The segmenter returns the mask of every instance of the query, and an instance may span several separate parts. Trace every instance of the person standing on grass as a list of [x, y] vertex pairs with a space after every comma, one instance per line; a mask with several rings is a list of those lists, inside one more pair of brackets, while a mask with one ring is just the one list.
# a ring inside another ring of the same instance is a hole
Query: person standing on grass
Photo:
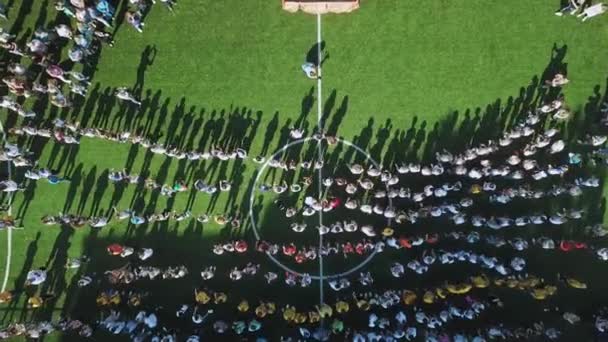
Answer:
[[312, 63], [308, 62], [305, 62], [307, 63], [302, 64], [302, 69], [306, 75], [309, 79], [317, 79], [319, 78], [318, 73], [318, 67]]
[[126, 87], [118, 87], [115, 92], [116, 97], [120, 99], [121, 100], [131, 102], [137, 105], [137, 106], [141, 106], [141, 102], [136, 99], [129, 91]]
[[584, 9], [578, 16], [577, 14], [577, 18], [582, 18], [583, 22], [591, 18], [602, 14], [608, 11], [608, 5], [607, 5], [603, 3], [599, 3]]
[[176, 3], [172, 0], [160, 0], [161, 2], [169, 11], [173, 13], [173, 7], [175, 4]]
[[569, 83], [569, 79], [566, 78], [563, 74], [559, 73], [558, 73], [549, 81], [548, 79], [546, 82], [547, 85], [555, 88], [556, 87], [560, 87], [565, 85]]
[[[147, 10], [149, 5], [147, 2], [147, 0], [129, 0], [130, 5], [131, 5], [137, 8], [138, 12], [142, 13], [146, 11]], [[153, 0], [152, 2], [154, 5], [155, 1], [155, 0]]]
[[10, 180], [6, 180], [1, 182], [0, 183], [0, 191], [5, 192], [13, 192], [20, 191], [24, 190], [24, 188], [19, 186], [15, 181]]
[[65, 72], [61, 67], [57, 65], [52, 64], [47, 66], [46, 71], [47, 75], [55, 79], [61, 80], [62, 82], [67, 83], [71, 83], [71, 79], [70, 81], [66, 76], [65, 78]]
[[128, 11], [125, 15], [126, 21], [134, 27], [138, 32], [143, 33], [143, 30], [144, 24], [142, 21], [142, 17], [141, 12], [137, 11], [137, 12]]
[[8, 13], [6, 5], [2, 3], [0, 3], [0, 18], [5, 19], [3, 20], [8, 20], [8, 18], [7, 13]]
[[98, 0], [95, 9], [109, 22], [111, 21], [113, 17], [115, 12], [115, 8], [107, 1], [109, 0]]
[[46, 281], [47, 277], [47, 273], [45, 268], [42, 268], [38, 269], [31, 270], [27, 273], [26, 280], [26, 285], [31, 286], [36, 286], [41, 284]]
[[55, 26], [54, 30], [59, 37], [69, 39], [73, 39], [73, 33], [72, 29], [68, 26], [64, 24], [60, 24], [56, 26]]
[[559, 16], [563, 16], [564, 13], [568, 12], [568, 14], [573, 15], [577, 12], [582, 9], [582, 8], [588, 0], [568, 0], [567, 5], [562, 8], [556, 12], [555, 11], [555, 15]]

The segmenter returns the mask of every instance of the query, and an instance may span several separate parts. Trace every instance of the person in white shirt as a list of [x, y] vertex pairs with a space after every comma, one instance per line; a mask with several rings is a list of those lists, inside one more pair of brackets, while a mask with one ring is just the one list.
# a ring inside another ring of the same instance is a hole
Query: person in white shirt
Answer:
[[599, 3], [594, 5], [593, 5], [583, 10], [583, 12], [578, 15], [577, 14], [577, 18], [582, 18], [583, 22], [591, 18], [602, 14], [608, 11], [608, 5], [607, 5], [603, 3]]
[[564, 7], [554, 13], [558, 16], [563, 16], [564, 13], [568, 12], [568, 14], [573, 15], [580, 10], [587, 0], [568, 0], [568, 3]]
[[302, 69], [306, 75], [309, 79], [315, 79], [319, 78], [318, 73], [318, 68], [312, 63], [307, 62], [302, 65]]
[[45, 282], [47, 277], [47, 273], [45, 269], [41, 268], [42, 269], [33, 270], [29, 271], [26, 278], [26, 284], [29, 285], [36, 286], [41, 284]]

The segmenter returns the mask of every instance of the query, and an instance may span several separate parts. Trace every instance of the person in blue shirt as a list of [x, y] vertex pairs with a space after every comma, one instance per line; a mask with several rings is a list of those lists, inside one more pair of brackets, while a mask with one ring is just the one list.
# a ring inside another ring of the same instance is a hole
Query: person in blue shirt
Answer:
[[102, 14], [102, 15], [107, 21], [111, 21], [113, 17], [115, 12], [115, 8], [106, 0], [98, 0], [96, 7], [97, 11]]

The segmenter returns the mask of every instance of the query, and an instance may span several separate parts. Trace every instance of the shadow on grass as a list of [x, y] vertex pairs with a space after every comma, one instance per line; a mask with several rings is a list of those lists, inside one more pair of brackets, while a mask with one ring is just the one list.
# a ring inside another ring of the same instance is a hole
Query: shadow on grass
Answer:
[[[203, 285], [197, 272], [209, 265], [227, 268], [233, 265], [243, 266], [247, 261], [258, 262], [266, 269], [279, 272], [263, 255], [252, 254], [245, 259], [235, 256], [215, 256], [210, 251], [217, 238], [217, 226], [191, 221], [187, 223], [167, 223], [131, 229], [126, 235], [116, 230], [102, 234], [92, 233], [85, 243], [84, 250], [93, 260], [77, 274], [102, 274], [105, 270], [122, 266], [125, 261], [105, 255], [105, 247], [113, 241], [136, 247], [143, 246], [155, 248], [154, 264], [158, 266], [184, 264], [192, 271], [186, 279], [175, 281], [137, 282], [137, 290], [149, 293], [144, 305], [148, 309], [162, 307], [161, 320], [171, 327], [182, 332], [191, 331], [195, 327], [176, 320], [172, 310], [182, 303], [192, 303], [194, 288], [202, 286], [221, 290], [229, 294], [230, 309], [218, 309], [213, 319], [232, 317], [235, 306], [242, 297], [273, 300], [278, 303], [289, 302], [308, 307], [318, 299], [315, 285], [306, 291], [284, 288], [281, 284], [266, 286], [262, 280], [247, 282], [247, 294], [243, 290], [243, 282], [227, 282], [224, 274]], [[557, 71], [565, 72], [564, 59], [566, 48], [556, 48], [552, 59], [543, 75], [532, 77], [530, 84], [522, 87], [518, 95], [504, 100], [498, 99], [485, 107], [449, 113], [438, 123], [429, 123], [413, 116], [410, 127], [394, 127], [390, 121], [380, 122], [371, 117], [352, 141], [387, 167], [403, 162], [433, 163], [437, 151], [446, 149], [454, 153], [501, 136], [504, 131], [513, 127], [531, 110], [559, 96], [554, 89], [543, 88], [544, 81]], [[213, 145], [250, 146], [258, 133], [266, 134], [261, 148], [268, 154], [275, 141], [278, 148], [287, 142], [290, 126], [300, 126], [306, 119], [280, 122], [278, 112], [268, 123], [265, 132], [260, 132], [261, 112], [253, 119], [253, 110], [246, 108], [212, 111], [187, 107], [183, 99], [170, 114], [169, 99], [162, 101], [159, 93], [147, 92], [144, 106], [157, 118], [150, 119], [147, 114], [125, 112], [124, 124], [153, 136], [163, 136], [168, 145], [202, 149]], [[593, 287], [588, 291], [575, 293], [568, 289], [551, 301], [540, 305], [528, 297], [500, 292], [509, 309], [494, 313], [481, 323], [521, 324], [525, 321], [544, 319], [549, 323], [555, 316], [543, 310], [555, 306], [576, 312], [589, 319], [598, 306], [606, 302], [608, 290], [597, 270], [598, 263], [587, 255], [567, 255], [531, 250], [525, 254], [529, 262], [530, 272], [552, 280], [558, 272], [587, 280]], [[605, 205], [602, 188], [590, 190], [577, 200], [515, 201], [508, 206], [498, 207], [485, 203], [472, 210], [471, 214], [482, 212], [488, 215], [509, 213], [525, 214], [576, 207], [586, 209], [584, 221], [569, 223], [558, 230], [549, 231], [544, 228], [535, 228], [520, 234], [529, 237], [544, 235], [559, 239], [586, 239], [580, 227], [603, 220]], [[240, 164], [231, 165], [209, 162], [178, 166], [174, 178], [234, 179], [237, 191], [229, 193], [223, 211], [237, 210], [243, 215], [248, 209], [249, 193], [254, 187], [253, 178], [238, 178], [244, 173]], [[104, 282], [89, 288], [78, 288], [74, 284], [78, 277], [66, 277], [65, 272], [54, 268], [66, 257], [58, 251], [50, 263], [53, 273], [50, 289], [67, 298], [64, 314], [94, 322], [98, 317], [95, 299], [99, 290], [109, 288]], [[600, 103], [607, 98], [598, 85], [584, 108], [573, 108], [574, 117], [562, 127], [564, 138], [575, 151], [586, 152], [584, 147], [575, 146], [575, 141], [589, 133], [604, 133], [598, 128]], [[422, 289], [450, 280], [462, 281], [478, 270], [468, 266], [458, 267], [445, 266], [435, 269], [423, 276], [412, 276], [403, 287]], [[265, 233], [282, 242], [290, 241], [293, 237], [285, 226], [287, 222], [274, 211], [267, 208], [273, 205], [267, 200], [262, 207], [258, 201], [255, 209]], [[324, 116], [329, 131], [340, 136], [340, 125], [348, 111], [348, 97], [344, 97], [335, 111], [336, 94], [325, 103]], [[361, 162], [366, 158], [344, 146], [327, 151], [326, 157], [336, 175], [346, 172], [343, 164], [352, 161]], [[101, 198], [105, 197], [108, 186], [103, 181], [108, 176], [91, 170], [85, 179], [93, 199], [91, 213], [96, 212]], [[406, 252], [388, 252], [375, 258], [369, 268], [373, 270], [385, 268], [393, 260], [409, 260], [420, 257], [420, 250], [411, 249]], [[458, 229], [446, 220], [409, 226], [403, 231], [409, 235], [448, 231]], [[152, 194], [149, 201], [144, 201], [143, 190], [138, 188], [131, 202], [133, 207], [150, 213], [158, 210], [158, 195]], [[456, 179], [449, 175], [431, 180], [414, 175], [403, 180], [402, 186], [418, 189], [429, 183], [436, 184]], [[237, 230], [226, 229], [220, 232], [221, 239], [245, 236], [252, 242], [249, 220], [243, 216], [243, 225]], [[508, 258], [513, 256], [512, 251], [475, 246], [476, 251]], [[379, 274], [374, 285], [377, 290], [395, 287], [395, 283], [385, 275]], [[160, 166], [157, 181], [168, 181], [171, 161], [167, 157]], [[575, 170], [576, 174], [595, 174], [600, 176], [602, 185], [606, 174], [601, 166], [582, 170]], [[114, 105], [102, 103], [98, 105], [84, 104], [84, 108], [98, 108], [98, 113], [111, 113]], [[268, 321], [265, 333], [275, 336], [283, 331], [278, 321], [274, 325]], [[303, 175], [277, 173], [269, 178], [294, 180]], [[285, 158], [294, 158], [303, 152], [313, 156], [315, 148], [301, 149], [296, 153], [285, 153]], [[437, 249], [472, 248], [463, 245], [439, 243]], [[149, 169], [152, 155], [146, 151], [141, 174]], [[474, 330], [469, 324], [449, 326], [455, 330]], [[303, 99], [303, 114], [311, 111], [310, 99]], [[417, 207], [405, 202], [396, 202], [396, 206], [405, 210]], [[104, 128], [110, 119], [94, 119], [93, 124]], [[192, 191], [186, 207], [191, 207], [198, 196]], [[340, 294], [326, 292], [328, 302], [338, 298]], [[352, 312], [352, 322], [361, 322], [362, 316]], [[65, 233], [61, 231], [57, 244], [65, 243]], [[141, 151], [132, 149], [128, 158], [134, 158]], [[540, 187], [550, 188], [552, 182], [539, 182]], [[39, 318], [50, 317], [50, 312], [41, 311]], [[90, 98], [97, 101], [105, 95], [99, 93]], [[168, 201], [164, 210], [171, 210], [174, 202]], [[470, 186], [473, 182], [463, 179], [463, 188]], [[208, 203], [211, 210], [217, 204], [211, 198]], [[492, 160], [504, 158], [505, 154], [497, 154]], [[546, 128], [556, 124], [547, 121]], [[133, 163], [127, 160], [127, 165], [133, 168]], [[516, 232], [506, 232], [506, 238]], [[180, 126], [182, 117], [187, 124]], [[98, 114], [108, 117], [112, 114]]]

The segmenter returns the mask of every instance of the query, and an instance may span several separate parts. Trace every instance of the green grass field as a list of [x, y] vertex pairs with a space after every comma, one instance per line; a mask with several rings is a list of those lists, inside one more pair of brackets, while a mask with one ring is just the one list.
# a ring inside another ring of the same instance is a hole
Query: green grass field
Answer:
[[[323, 37], [329, 57], [323, 65], [323, 104], [326, 126], [385, 161], [430, 157], [439, 149], [462, 150], [466, 144], [495, 137], [510, 121], [504, 118], [546, 75], [555, 49], [561, 49], [570, 84], [563, 90], [568, 104], [582, 123], [596, 108], [606, 89], [608, 16], [596, 18], [583, 23], [573, 18], [554, 16], [559, 1], [431, 0], [422, 3], [393, 0], [364, 0], [360, 10], [348, 15], [323, 15]], [[143, 35], [123, 23], [117, 30], [114, 48], [103, 47], [88, 96], [67, 112], [48, 107], [44, 101], [28, 100], [25, 104], [43, 109], [35, 122], [47, 126], [55, 116], [113, 130], [144, 130], [170, 144], [190, 149], [209, 148], [211, 141], [243, 143], [251, 156], [271, 153], [285, 144], [287, 130], [298, 119], [306, 120], [309, 133], [316, 124], [316, 83], [303, 77], [300, 66], [316, 40], [316, 17], [282, 12], [279, 0], [180, 0], [173, 15], [157, 4], [148, 15]], [[47, 265], [51, 276], [43, 288], [59, 296], [38, 312], [24, 310], [24, 296], [10, 306], [0, 305], [0, 327], [14, 320], [47, 318], [52, 314], [73, 312], [96, 295], [73, 285], [81, 274], [121, 265], [105, 254], [105, 246], [113, 241], [157, 248], [160, 264], [184, 263], [194, 268], [212, 262], [239, 263], [239, 258], [215, 258], [209, 251], [214, 242], [231, 234], [216, 225], [191, 222], [128, 228], [126, 223], [114, 223], [98, 232], [86, 228], [76, 231], [41, 225], [41, 216], [63, 212], [90, 214], [98, 210], [133, 207], [139, 211], [158, 212], [166, 208], [180, 212], [189, 207], [189, 192], [169, 199], [131, 186], [123, 189], [108, 183], [106, 170], [126, 168], [132, 172], [151, 175], [161, 183], [200, 178], [215, 180], [236, 176], [240, 186], [228, 195], [220, 195], [211, 209], [208, 196], [197, 195], [191, 207], [192, 214], [234, 212], [235, 208], [244, 216], [248, 210], [249, 190], [256, 166], [250, 163], [192, 164], [153, 155], [139, 147], [84, 138], [78, 148], [43, 140], [19, 142], [31, 145], [40, 156], [40, 165], [52, 168], [72, 179], [68, 184], [32, 183], [14, 198], [13, 213], [26, 229], [13, 231], [8, 289], [22, 289], [25, 275], [31, 269]], [[28, 39], [35, 27], [55, 24], [57, 15], [50, 1], [13, 0], [4, 28], [18, 31], [18, 39]], [[138, 110], [115, 101], [108, 90], [120, 86], [141, 88], [144, 105]], [[189, 283], [176, 285], [164, 299], [165, 306], [190, 298], [189, 290], [201, 279], [194, 273]], [[577, 271], [577, 264], [559, 256], [539, 258], [537, 263], [548, 262], [568, 273]], [[63, 269], [67, 257], [92, 256], [95, 262], [77, 271]], [[607, 300], [601, 275], [595, 277], [599, 282], [585, 298], [599, 302]], [[0, 231], [0, 278], [5, 272], [7, 231]], [[242, 290], [233, 284], [227, 288], [253, 296], [269, 295], [264, 288]], [[7, 129], [22, 122], [4, 109], [1, 115]], [[591, 209], [602, 200], [602, 192], [586, 198]], [[574, 124], [567, 126], [569, 139], [583, 134]], [[303, 300], [318, 300], [316, 288], [302, 295]], [[590, 307], [572, 297], [566, 298], [587, 313]], [[278, 289], [277, 296], [290, 298], [301, 295]], [[584, 275], [595, 274], [592, 264], [579, 269]], [[144, 58], [144, 50], [155, 47], [155, 58]], [[269, 261], [260, 258], [263, 267], [273, 267]], [[83, 316], [94, 317], [97, 313], [84, 310]], [[604, 212], [599, 209], [593, 215], [601, 220]], [[567, 230], [562, 235], [577, 235]]]

